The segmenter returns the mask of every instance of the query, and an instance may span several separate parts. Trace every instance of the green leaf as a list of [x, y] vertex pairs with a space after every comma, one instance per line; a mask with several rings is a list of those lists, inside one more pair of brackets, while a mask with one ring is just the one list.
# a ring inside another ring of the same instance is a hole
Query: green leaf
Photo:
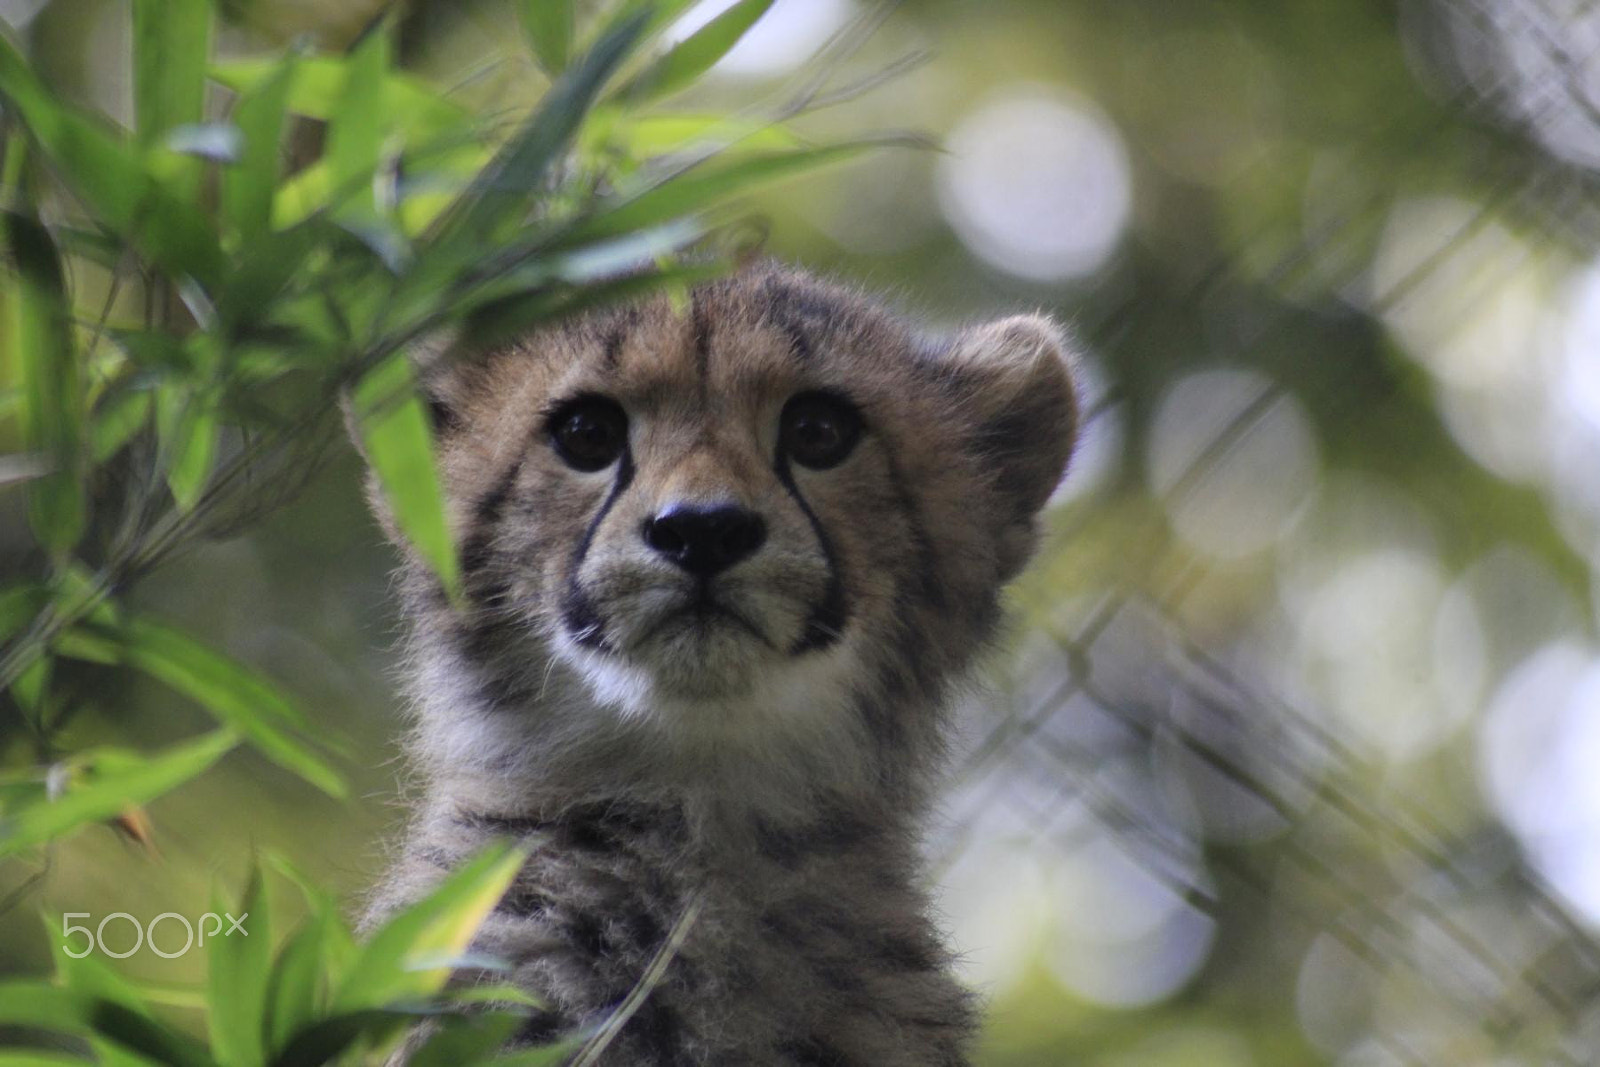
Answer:
[[333, 1061], [360, 1042], [380, 1042], [414, 1020], [414, 1014], [403, 1010], [381, 1009], [363, 1009], [323, 1019], [300, 1031], [282, 1052], [272, 1060], [273, 1067], [301, 1067]]
[[84, 771], [82, 783], [70, 783], [61, 795], [52, 799], [46, 797], [0, 817], [0, 857], [61, 837], [87, 823], [110, 819], [128, 808], [149, 802], [200, 774], [239, 742], [233, 731], [221, 730], [203, 736], [197, 740], [176, 745], [153, 757], [118, 756], [104, 772]]
[[[702, 144], [724, 144], [745, 151], [773, 151], [800, 147], [802, 142], [794, 132], [785, 126], [764, 121], [746, 120], [721, 114], [670, 112], [626, 117], [607, 132], [607, 140], [624, 148], [633, 159], [644, 160], [686, 150]], [[590, 145], [591, 151], [601, 146]]]
[[297, 72], [297, 57], [290, 53], [268, 76], [241, 95], [231, 117], [243, 137], [243, 148], [237, 164], [223, 172], [222, 199], [223, 214], [237, 235], [241, 246], [254, 250], [255, 241], [271, 226], [273, 200], [279, 166], [279, 147], [284, 129], [290, 92]]
[[435, 572], [452, 598], [459, 594], [460, 580], [458, 563], [446, 515], [442, 487], [436, 470], [431, 427], [426, 410], [416, 391], [414, 373], [403, 354], [396, 353], [377, 365], [354, 386], [351, 403], [365, 454], [377, 477], [395, 522], [411, 546]]
[[82, 535], [88, 516], [83, 493], [83, 430], [85, 401], [78, 358], [71, 330], [71, 307], [59, 253], [48, 232], [36, 218], [18, 213], [5, 214], [5, 235], [15, 269], [6, 318], [12, 331], [7, 344], [18, 357], [25, 400], [23, 427], [26, 446], [44, 456], [49, 472], [28, 482], [30, 524], [41, 544], [59, 556], [69, 551]]
[[699, 78], [733, 48], [755, 22], [772, 6], [773, 0], [740, 0], [670, 49], [632, 80], [620, 93], [637, 102], [658, 98], [681, 90]]
[[151, 1067], [215, 1067], [203, 1048], [185, 1035], [169, 1030], [142, 1012], [119, 1001], [35, 981], [0, 982], [0, 1025], [19, 1025], [87, 1038], [98, 1062], [109, 1067]]
[[188, 512], [198, 502], [209, 479], [220, 431], [214, 407], [192, 390], [166, 389], [157, 396], [157, 424], [169, 488], [180, 511]]
[[155, 144], [160, 135], [177, 126], [200, 123], [202, 116], [206, 59], [209, 55], [212, 17], [211, 0], [135, 0], [132, 6], [135, 116], [139, 143], [146, 146]]
[[8, 588], [0, 592], [0, 640], [8, 640], [33, 621], [49, 602], [49, 594], [42, 586], [25, 584]]
[[[405, 74], [391, 71], [383, 80], [382, 112], [412, 140], [445, 134], [456, 134], [472, 125], [474, 116], [424, 83]], [[346, 67], [355, 57], [309, 56], [296, 63], [288, 100], [288, 111], [327, 122], [339, 112], [346, 81]], [[280, 64], [271, 60], [251, 59], [214, 64], [211, 74], [218, 82], [239, 93], [254, 91], [274, 75]]]
[[573, 0], [521, 0], [518, 9], [524, 31], [539, 63], [552, 76], [559, 75], [567, 66], [572, 48], [575, 16]]
[[466, 201], [467, 207], [461, 217], [446, 216], [457, 240], [471, 249], [505, 219], [519, 217], [521, 209], [538, 190], [546, 169], [564, 153], [601, 88], [633, 50], [648, 20], [649, 12], [639, 12], [616, 22], [586, 54], [553, 83], [533, 117], [502, 149], [494, 162], [490, 164]]
[[132, 619], [117, 625], [86, 622], [56, 637], [55, 648], [62, 655], [99, 662], [123, 663], [156, 678], [200, 703], [225, 725], [237, 731], [268, 758], [334, 797], [342, 797], [346, 791], [341, 777], [305, 744], [284, 731], [308, 728], [303, 712], [260, 674], [178, 630], [147, 619]]
[[370, 938], [340, 986], [333, 1003], [340, 1012], [370, 1008], [400, 1000], [430, 996], [442, 988], [451, 970], [437, 965], [435, 961], [461, 954], [485, 917], [500, 899], [523, 863], [526, 853], [503, 842], [492, 846], [449, 875], [429, 895], [392, 918]]
[[[208, 982], [210, 1006], [208, 1022], [214, 1053], [228, 1067], [256, 1067], [266, 1062], [265, 1038], [269, 971], [271, 960], [270, 920], [266, 886], [259, 866], [253, 866], [246, 893], [237, 908], [242, 931], [216, 935], [208, 942]], [[219, 915], [232, 913], [232, 903], [218, 897], [212, 908]]]
[[103, 463], [118, 453], [136, 433], [146, 425], [152, 407], [150, 390], [128, 388], [119, 390], [97, 405], [90, 429], [90, 451], [95, 464]]
[[324, 992], [324, 950], [330, 944], [326, 927], [336, 919], [327, 913], [309, 917], [288, 940], [280, 951], [272, 969], [268, 989], [266, 1038], [273, 1053], [283, 1052], [295, 1036], [315, 1018], [320, 997]]
[[408, 1067], [458, 1067], [462, 1064], [480, 1063], [489, 1058], [509, 1040], [520, 1026], [526, 1022], [526, 1016], [507, 1012], [483, 1012], [440, 1019], [436, 1030], [407, 1061]]
[[704, 209], [729, 196], [748, 191], [764, 183], [787, 178], [810, 169], [848, 159], [880, 146], [873, 142], [854, 142], [743, 157], [727, 162], [707, 161], [630, 195], [623, 196], [574, 229], [570, 239], [581, 240], [631, 231], [661, 221]]
[[145, 156], [119, 140], [99, 124], [65, 106], [46, 89], [13, 46], [0, 35], [0, 91], [71, 190], [84, 201], [99, 222], [143, 250], [150, 259], [173, 275], [190, 275], [208, 287], [222, 272], [223, 255], [202, 209], [163, 182], [147, 167]]
[[633, 274], [626, 277], [574, 286], [560, 285], [522, 295], [511, 296], [474, 310], [466, 323], [466, 335], [474, 347], [494, 345], [523, 334], [537, 324], [593, 308], [632, 300], [666, 285], [681, 284], [690, 285], [710, 280], [726, 272], [726, 264], [712, 262], [692, 264], [661, 271]]
[[344, 84], [328, 128], [324, 157], [328, 170], [328, 180], [335, 197], [334, 214], [366, 220], [376, 217], [377, 211], [373, 191], [373, 176], [381, 158], [388, 131], [388, 115], [385, 108], [384, 87], [391, 60], [389, 22], [386, 18], [375, 25], [352, 51], [346, 63]]
[[64, 1053], [49, 1053], [41, 1051], [13, 1051], [0, 1053], [0, 1067], [58, 1067], [62, 1065], [92, 1064], [98, 1062], [94, 1059], [74, 1056]]

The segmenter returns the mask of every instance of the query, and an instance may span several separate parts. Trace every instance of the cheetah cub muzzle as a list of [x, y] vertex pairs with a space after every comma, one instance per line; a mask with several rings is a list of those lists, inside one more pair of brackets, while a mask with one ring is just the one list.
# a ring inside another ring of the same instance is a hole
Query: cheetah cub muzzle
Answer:
[[454, 356], [425, 371], [437, 421], [441, 468], [466, 585], [466, 606], [452, 606], [416, 557], [403, 563], [410, 692], [417, 714], [409, 745], [422, 796], [401, 851], [369, 910], [373, 920], [412, 899], [495, 836], [522, 837], [532, 854], [471, 949], [510, 962], [512, 979], [549, 1005], [517, 1038], [539, 1043], [598, 1024], [630, 994], [692, 899], [698, 914], [665, 972], [604, 1053], [605, 1065], [962, 1065], [977, 1018], [972, 999], [952, 977], [919, 872], [918, 834], [944, 752], [948, 693], [994, 632], [1001, 587], [1031, 555], [1037, 514], [1064, 472], [1077, 422], [1069, 363], [1058, 330], [1042, 317], [1011, 317], [935, 341], [860, 295], [778, 267], [761, 266], [693, 291], [686, 307], [664, 298], [564, 324], [495, 351]]

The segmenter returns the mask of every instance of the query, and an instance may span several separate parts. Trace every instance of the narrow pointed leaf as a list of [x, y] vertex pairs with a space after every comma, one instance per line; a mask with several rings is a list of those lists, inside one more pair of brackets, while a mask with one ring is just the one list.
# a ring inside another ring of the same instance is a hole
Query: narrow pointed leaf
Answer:
[[386, 138], [388, 113], [384, 105], [384, 84], [390, 64], [389, 24], [387, 20], [372, 28], [351, 53], [346, 64], [344, 84], [328, 128], [324, 158], [328, 167], [328, 179], [335, 197], [334, 213], [366, 219], [376, 215], [372, 184]]
[[249, 248], [271, 225], [273, 198], [279, 166], [279, 147], [285, 124], [289, 97], [297, 69], [297, 57], [291, 54], [263, 80], [241, 96], [232, 116], [244, 142], [237, 164], [223, 173], [222, 202], [224, 215], [238, 236], [243, 247]]
[[85, 824], [114, 817], [127, 807], [145, 804], [202, 773], [239, 742], [233, 731], [222, 730], [170, 748], [155, 756], [123, 760], [114, 770], [92, 776], [81, 785], [71, 785], [60, 797], [44, 799], [0, 816], [0, 857], [59, 838]]
[[214, 408], [201, 398], [186, 391], [164, 390], [158, 397], [158, 427], [169, 489], [180, 510], [189, 512], [198, 501], [209, 478], [218, 440], [219, 428]]
[[540, 65], [552, 76], [559, 75], [567, 66], [572, 48], [575, 16], [573, 0], [521, 0], [518, 9], [524, 31]]
[[151, 392], [140, 389], [125, 389], [104, 400], [97, 406], [90, 430], [90, 451], [94, 463], [103, 463], [119, 452], [147, 423], [152, 406]]
[[732, 195], [749, 191], [765, 183], [787, 178], [811, 169], [851, 158], [878, 146], [869, 142], [856, 142], [738, 158], [729, 162], [709, 161], [619, 201], [575, 228], [571, 239], [580, 240], [625, 232], [707, 208]]
[[19, 52], [0, 35], [0, 96], [13, 109], [66, 184], [93, 212], [99, 222], [135, 244], [154, 262], [175, 275], [189, 275], [208, 286], [220, 276], [223, 262], [222, 252], [200, 209], [177, 191], [159, 182], [146, 166], [143, 154], [111, 134], [103, 125], [61, 104], [38, 79]]
[[425, 407], [417, 395], [413, 371], [402, 353], [384, 360], [358, 382], [352, 393], [353, 410], [366, 457], [375, 472], [395, 522], [411, 546], [432, 569], [453, 597], [460, 586], [459, 566], [445, 511], [443, 492], [436, 468], [431, 428]]
[[267, 992], [267, 1019], [266, 1038], [274, 1054], [285, 1050], [295, 1035], [309, 1024], [315, 1016], [325, 980], [323, 954], [329, 943], [325, 934], [332, 916], [316, 915], [308, 918], [282, 947], [272, 969]]
[[455, 233], [469, 245], [481, 238], [499, 222], [525, 205], [529, 196], [537, 190], [547, 169], [566, 149], [602, 87], [634, 49], [648, 20], [648, 12], [639, 12], [618, 22], [573, 66], [554, 82], [534, 116], [490, 164], [470, 195], [465, 218], [456, 219]]
[[408, 1067], [457, 1067], [464, 1063], [482, 1063], [500, 1049], [527, 1020], [526, 1016], [508, 1012], [480, 1012], [474, 1014], [450, 1017], [440, 1020], [435, 1033], [408, 1059]]
[[207, 942], [208, 983], [210, 1006], [208, 1024], [214, 1052], [228, 1067], [258, 1067], [266, 1062], [264, 1042], [271, 947], [269, 911], [266, 886], [259, 867], [254, 867], [244, 897], [238, 905], [219, 898], [211, 909], [219, 915], [232, 914], [239, 919], [242, 928], [215, 935]]
[[138, 139], [142, 145], [153, 145], [161, 135], [176, 126], [199, 123], [203, 116], [205, 66], [210, 50], [212, 11], [210, 0], [135, 0], [132, 6], [135, 114]]
[[449, 968], [436, 966], [433, 961], [460, 954], [520, 869], [526, 853], [505, 844], [496, 844], [447, 876], [431, 894], [394, 917], [371, 937], [340, 987], [334, 1006], [340, 1010], [357, 1010], [409, 998], [421, 998], [437, 993], [449, 976]]
[[[420, 80], [391, 70], [383, 80], [382, 112], [393, 119], [397, 128], [416, 140], [442, 134], [455, 134], [472, 125], [473, 115]], [[347, 78], [347, 67], [354, 57], [314, 56], [297, 61], [287, 104], [289, 112], [320, 120], [329, 121], [339, 112]], [[234, 91], [245, 94], [256, 90], [272, 77], [281, 64], [270, 60], [251, 59], [224, 62], [212, 66], [211, 77]]]
[[87, 1038], [96, 1051], [99, 1062], [123, 1065], [156, 1063], [169, 1067], [216, 1067], [215, 1063], [193, 1039], [165, 1027], [145, 1015], [118, 1002], [37, 981], [15, 980], [0, 982], [0, 1026], [23, 1026]]
[[681, 90], [699, 78], [732, 49], [750, 28], [772, 6], [773, 0], [740, 0], [671, 48], [642, 72], [622, 90], [623, 94], [637, 102], [658, 98]]
[[10, 285], [6, 318], [11, 334], [6, 343], [19, 362], [25, 401], [23, 427], [26, 447], [38, 453], [47, 465], [46, 474], [30, 481], [28, 489], [30, 523], [39, 542], [59, 556], [72, 548], [81, 536], [88, 515], [82, 489], [84, 398], [79, 363], [70, 323], [70, 303], [59, 253], [45, 228], [33, 217], [17, 213], [5, 214], [5, 236], [16, 274]]
[[198, 702], [223, 724], [237, 731], [266, 757], [334, 797], [344, 796], [345, 786], [337, 771], [289, 731], [306, 727], [307, 721], [302, 711], [258, 673], [176, 629], [145, 619], [134, 619], [117, 626], [84, 623], [58, 637], [54, 646], [60, 654], [75, 658], [126, 664], [154, 677]]

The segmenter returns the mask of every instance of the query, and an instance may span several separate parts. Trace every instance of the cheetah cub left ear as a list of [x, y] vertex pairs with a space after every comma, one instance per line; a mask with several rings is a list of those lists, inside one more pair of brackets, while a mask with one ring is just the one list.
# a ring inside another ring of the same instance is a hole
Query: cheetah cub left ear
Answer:
[[963, 408], [970, 414], [966, 429], [969, 445], [996, 474], [998, 529], [994, 531], [1003, 578], [1009, 578], [1022, 568], [1035, 546], [1034, 519], [1064, 475], [1076, 443], [1079, 415], [1069, 346], [1061, 328], [1047, 316], [1035, 314], [1012, 316], [975, 327], [959, 334], [947, 356], [947, 372], [957, 380]]

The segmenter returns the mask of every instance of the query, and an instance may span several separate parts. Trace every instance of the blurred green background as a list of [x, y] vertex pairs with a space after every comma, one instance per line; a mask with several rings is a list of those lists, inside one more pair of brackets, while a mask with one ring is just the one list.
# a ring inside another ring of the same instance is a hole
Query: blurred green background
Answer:
[[[1600, 10], [1576, 0], [1193, 0], [909, 0], [889, 7], [854, 66], [901, 74], [799, 122], [822, 136], [897, 129], [930, 135], [941, 150], [892, 149], [779, 187], [756, 202], [771, 253], [878, 291], [933, 326], [1041, 307], [1072, 326], [1092, 415], [1074, 468], [1058, 495], [1042, 556], [1015, 589], [1016, 624], [983, 692], [966, 701], [957, 771], [929, 844], [947, 925], [991, 1007], [980, 1063], [1175, 1065], [1600, 1064], [1600, 654], [1594, 638], [1600, 525]], [[53, 849], [43, 878], [33, 862], [0, 864], [0, 972], [39, 973], [49, 960], [36, 912], [201, 913], [217, 875], [237, 885], [255, 848], [278, 847], [355, 904], [403, 813], [389, 552], [359, 498], [357, 459], [342, 445], [293, 504], [243, 536], [190, 552], [135, 588], [132, 602], [209, 638], [282, 682], [351, 746], [352, 803], [333, 802], [246, 750], [152, 807], [153, 851], [97, 829]], [[522, 108], [536, 95], [504, 4], [418, 0], [400, 9], [403, 65], [483, 113]], [[60, 92], [116, 116], [128, 114], [127, 8], [117, 0], [0, 0], [0, 15]], [[783, 0], [682, 104], [735, 108], [807, 80], [806, 57], [864, 8], [857, 0]], [[152, 744], [194, 734], [205, 716], [133, 675], [86, 667], [66, 680], [77, 709], [61, 744]], [[231, 0], [219, 49], [254, 55], [307, 33], [331, 49], [350, 41], [384, 4], [335, 0]], [[193, 980], [198, 962], [136, 953], [123, 967], [161, 981]], [[0, 562], [29, 542], [21, 507], [0, 495]], [[16, 723], [0, 717], [0, 746], [24, 743]], [[726, 5], [707, 0], [679, 31]]]

